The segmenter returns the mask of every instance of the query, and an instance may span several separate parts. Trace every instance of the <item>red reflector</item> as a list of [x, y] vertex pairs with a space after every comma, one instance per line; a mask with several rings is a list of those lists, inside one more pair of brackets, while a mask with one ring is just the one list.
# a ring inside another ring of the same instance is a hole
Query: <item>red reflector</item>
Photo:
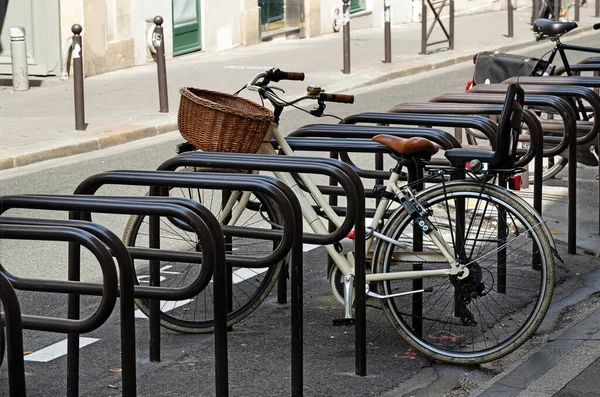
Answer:
[[466, 91], [470, 90], [473, 85], [473, 80], [468, 80], [468, 81], [466, 85]]
[[346, 237], [350, 239], [354, 239], [355, 237], [355, 230], [351, 230], [347, 235]]
[[508, 181], [509, 185], [509, 189], [513, 190], [517, 190], [517, 191], [521, 189], [521, 181], [522, 183], [521, 177], [520, 175], [516, 175], [511, 177], [510, 177]]

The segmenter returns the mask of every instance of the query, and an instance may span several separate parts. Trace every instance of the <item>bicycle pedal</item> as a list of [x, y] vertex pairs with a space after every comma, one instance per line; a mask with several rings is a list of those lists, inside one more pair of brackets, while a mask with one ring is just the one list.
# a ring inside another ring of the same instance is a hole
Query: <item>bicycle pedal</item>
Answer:
[[355, 319], [351, 318], [345, 318], [343, 319], [333, 319], [333, 326], [351, 326], [355, 325]]

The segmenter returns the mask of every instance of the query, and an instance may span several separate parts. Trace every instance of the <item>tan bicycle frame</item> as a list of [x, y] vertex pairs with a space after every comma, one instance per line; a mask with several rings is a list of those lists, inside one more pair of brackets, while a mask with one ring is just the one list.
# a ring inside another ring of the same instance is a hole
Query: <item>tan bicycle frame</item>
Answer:
[[[458, 267], [454, 258], [454, 252], [443, 239], [440, 234], [435, 231], [431, 239], [440, 250], [438, 261], [447, 261], [450, 266], [446, 269], [394, 272], [382, 274], [366, 274], [366, 282], [374, 281], [395, 280], [454, 275], [461, 273], [460, 278], [467, 277], [468, 269]], [[303, 216], [315, 234], [329, 234], [327, 229], [309, 201], [304, 197], [305, 191], [298, 186], [292, 175], [286, 172], [274, 172], [275, 176], [286, 183], [296, 194], [300, 202]], [[315, 183], [308, 175], [298, 175], [318, 205], [332, 222], [338, 227], [342, 224], [342, 220], [333, 210]], [[275, 138], [281, 150], [288, 156], [295, 156], [294, 152], [285, 140], [276, 123], [272, 123], [258, 152], [260, 154], [277, 154], [271, 144], [271, 138]], [[353, 254], [349, 253], [345, 256], [338, 252], [333, 245], [324, 245], [325, 249], [341, 272], [345, 276], [349, 275], [354, 276], [355, 272]], [[246, 191], [240, 196], [240, 192], [234, 192], [225, 207], [219, 220], [222, 222], [233, 207], [238, 198], [240, 203], [233, 212], [229, 224], [235, 224], [248, 203], [251, 193]], [[375, 229], [382, 220], [390, 199], [382, 198], [371, 223], [371, 228]], [[397, 186], [399, 174], [393, 172], [386, 186], [387, 191], [396, 194], [400, 191]], [[368, 251], [375, 237], [371, 235], [366, 241], [366, 250]], [[412, 255], [416, 257], [423, 254], [418, 252], [413, 253], [407, 252], [406, 255]]]

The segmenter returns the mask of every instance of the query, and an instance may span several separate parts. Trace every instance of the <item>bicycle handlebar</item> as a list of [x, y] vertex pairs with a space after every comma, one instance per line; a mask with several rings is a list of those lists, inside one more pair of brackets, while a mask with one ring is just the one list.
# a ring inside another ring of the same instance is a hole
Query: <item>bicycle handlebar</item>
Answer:
[[600, 28], [600, 23], [597, 23], [593, 25], [593, 29], [595, 30], [599, 30]]
[[329, 94], [318, 91], [314, 92], [309, 91], [307, 94], [300, 96], [292, 100], [287, 101], [279, 98], [273, 90], [278, 88], [267, 86], [271, 81], [276, 82], [283, 80], [294, 80], [303, 81], [305, 76], [303, 72], [284, 72], [277, 68], [273, 68], [258, 74], [245, 86], [248, 90], [259, 92], [265, 98], [269, 99], [273, 105], [281, 107], [292, 105], [306, 99], [317, 99], [320, 103], [325, 102], [347, 103], [351, 105], [354, 101], [354, 96], [345, 94]]
[[341, 94], [336, 94], [320, 93], [319, 96], [319, 100], [324, 101], [334, 102], [341, 103], [346, 103], [350, 104], [354, 103], [354, 97], [353, 95]]
[[282, 80], [290, 80], [303, 81], [306, 75], [302, 72], [285, 72], [277, 68], [273, 68], [267, 72], [267, 76], [270, 80], [274, 82], [278, 82]]

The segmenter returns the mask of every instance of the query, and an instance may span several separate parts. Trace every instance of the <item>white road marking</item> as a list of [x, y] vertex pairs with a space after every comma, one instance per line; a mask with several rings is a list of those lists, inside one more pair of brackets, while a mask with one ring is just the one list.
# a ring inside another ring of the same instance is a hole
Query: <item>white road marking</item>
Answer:
[[236, 65], [229, 65], [224, 67], [226, 69], [236, 69], [255, 70], [262, 70], [262, 71], [270, 69], [272, 67], [260, 66], [256, 66]]
[[232, 275], [232, 280], [234, 284], [236, 284], [256, 276], [265, 272], [269, 269], [267, 268], [257, 268], [253, 269], [247, 268], [243, 268], [235, 271]]
[[[180, 272], [166, 271], [174, 266], [170, 265], [166, 265], [161, 268], [160, 271], [161, 274], [166, 274], [177, 275], [181, 274]], [[138, 282], [143, 283], [149, 283], [149, 275], [141, 275], [143, 276], [138, 276]], [[161, 282], [167, 279], [165, 278], [167, 277], [162, 276], [160, 276], [160, 280]]]
[[303, 244], [303, 252], [308, 252], [313, 250], [319, 247], [320, 247], [320, 245], [310, 244]]
[[[67, 339], [65, 339], [47, 347], [33, 353], [25, 356], [24, 359], [26, 361], [41, 362], [48, 362], [67, 354]], [[80, 346], [78, 347], [82, 348], [96, 342], [100, 340], [96, 338], [80, 337], [79, 340]]]
[[[187, 300], [175, 301], [161, 301], [160, 303], [160, 307], [162, 312], [167, 312], [173, 310], [178, 307], [183, 306], [187, 304], [193, 300], [189, 299], [185, 299]], [[135, 317], [138, 318], [149, 318], [139, 309], [135, 311]]]

